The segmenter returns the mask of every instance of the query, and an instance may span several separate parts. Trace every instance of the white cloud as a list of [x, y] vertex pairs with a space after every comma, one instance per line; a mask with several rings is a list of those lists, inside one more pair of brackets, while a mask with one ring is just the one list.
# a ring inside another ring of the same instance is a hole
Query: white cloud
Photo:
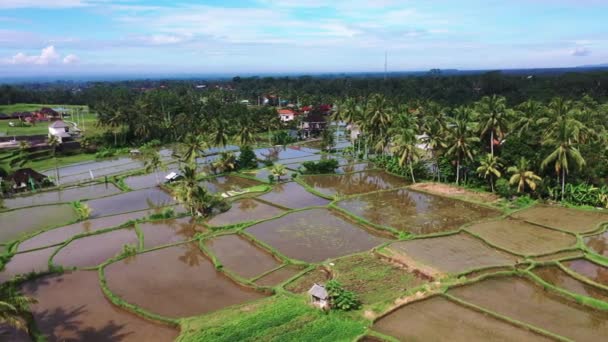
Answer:
[[79, 7], [86, 6], [86, 2], [81, 0], [2, 0], [0, 3], [0, 8], [8, 9], [21, 8], [64, 8]]
[[10, 58], [4, 60], [4, 64], [25, 65], [37, 65], [44, 66], [60, 64], [60, 63], [67, 64], [75, 64], [79, 62], [79, 58], [73, 54], [69, 54], [62, 59], [61, 56], [53, 45], [51, 45], [41, 50], [40, 55], [29, 55], [25, 53], [21, 52], [16, 54]]
[[73, 64], [77, 64], [80, 62], [80, 58], [77, 56], [73, 54], [69, 54], [63, 58], [63, 64], [69, 65]]
[[591, 50], [585, 47], [578, 47], [571, 51], [571, 55], [574, 56], [579, 57], [588, 56], [591, 54]]

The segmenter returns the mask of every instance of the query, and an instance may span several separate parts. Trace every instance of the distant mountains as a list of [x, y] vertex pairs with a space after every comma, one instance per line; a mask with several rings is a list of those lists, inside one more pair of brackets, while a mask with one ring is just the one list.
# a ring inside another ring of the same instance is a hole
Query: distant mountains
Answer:
[[608, 67], [608, 63], [604, 63], [602, 64], [588, 65], [578, 66], [578, 68], [604, 68]]

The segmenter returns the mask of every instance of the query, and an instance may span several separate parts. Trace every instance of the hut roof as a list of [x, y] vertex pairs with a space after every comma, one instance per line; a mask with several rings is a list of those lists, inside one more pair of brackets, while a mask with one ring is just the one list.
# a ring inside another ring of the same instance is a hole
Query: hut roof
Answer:
[[315, 283], [308, 292], [311, 296], [313, 296], [322, 300], [324, 300], [328, 298], [328, 293], [324, 286], [320, 285], [319, 285]]
[[61, 120], [57, 120], [59, 121], [55, 121], [49, 125], [49, 127], [54, 128], [60, 128], [71, 127], [68, 124]]
[[30, 168], [24, 168], [15, 171], [10, 177], [15, 184], [27, 183], [31, 177], [35, 182], [41, 182], [48, 177]]

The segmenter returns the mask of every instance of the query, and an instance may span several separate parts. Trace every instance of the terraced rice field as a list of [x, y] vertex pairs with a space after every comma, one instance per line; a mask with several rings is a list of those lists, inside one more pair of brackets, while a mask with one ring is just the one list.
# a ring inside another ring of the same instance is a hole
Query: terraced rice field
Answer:
[[374, 224], [390, 227], [414, 234], [427, 234], [458, 229], [461, 225], [485, 218], [499, 215], [497, 211], [477, 205], [465, 202], [427, 194], [405, 189], [397, 189], [388, 191], [371, 193], [346, 199], [338, 202], [338, 206]]
[[[185, 208], [176, 204], [170, 187], [158, 188], [155, 174], [127, 177], [134, 169], [141, 173], [141, 163], [129, 158], [71, 166], [61, 169], [67, 183], [87, 180], [92, 169], [95, 177], [117, 175], [133, 190], [120, 192], [114, 185], [96, 184], [65, 188], [4, 201], [10, 209], [0, 212], [1, 282], [13, 282], [38, 301], [33, 308], [33, 325], [48, 341], [167, 341], [248, 340], [338, 340], [383, 341], [392, 338], [404, 340], [505, 341], [569, 340], [600, 341], [608, 334], [608, 235], [602, 226], [608, 214], [601, 210], [587, 211], [539, 205], [510, 215], [492, 195], [475, 193], [475, 198], [459, 187], [434, 183], [418, 184], [422, 191], [457, 191], [443, 196], [412, 190], [409, 180], [373, 169], [373, 164], [339, 158], [338, 174], [299, 176], [297, 182], [267, 183], [267, 167], [249, 172], [273, 188], [268, 193], [250, 193], [230, 199], [231, 209], [205, 218], [185, 216]], [[324, 285], [332, 278], [361, 300], [362, 307], [352, 312], [326, 314], [312, 307], [307, 292], [314, 284]], [[327, 158], [312, 148], [259, 149], [257, 155], [269, 154], [290, 168], [306, 161]], [[204, 180], [202, 184], [217, 193], [255, 186], [263, 183], [231, 174]], [[79, 221], [73, 206], [65, 203], [79, 199], [92, 209], [92, 217]], [[0, 340], [33, 341], [30, 337], [0, 325]], [[334, 203], [311, 192], [339, 199]], [[218, 156], [205, 156], [201, 161], [208, 162]], [[478, 205], [482, 198], [488, 200], [488, 206]]]
[[144, 253], [112, 264], [105, 268], [105, 273], [110, 290], [117, 295], [131, 304], [135, 304], [146, 310], [168, 317], [184, 317], [199, 315], [229, 306], [264, 297], [264, 294], [238, 285], [216, 269], [211, 262], [194, 242]]
[[492, 245], [519, 255], [539, 255], [553, 253], [569, 248], [574, 247], [577, 241], [575, 236], [565, 233], [545, 228], [518, 220], [509, 219], [507, 220], [501, 220], [491, 221], [475, 224], [466, 228], [467, 231], [480, 237]]
[[446, 236], [411, 240], [393, 243], [388, 248], [388, 256], [432, 276], [446, 274], [460, 274], [475, 269], [514, 265], [517, 261], [516, 257], [507, 253], [499, 251], [485, 244], [481, 241], [465, 233], [459, 233]]

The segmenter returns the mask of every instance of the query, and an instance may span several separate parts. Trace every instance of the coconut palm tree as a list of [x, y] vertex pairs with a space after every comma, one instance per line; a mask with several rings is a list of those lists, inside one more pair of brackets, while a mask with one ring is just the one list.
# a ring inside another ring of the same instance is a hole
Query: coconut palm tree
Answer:
[[388, 145], [389, 138], [388, 129], [390, 127], [391, 117], [391, 109], [383, 95], [377, 94], [373, 94], [369, 99], [361, 122], [362, 124], [361, 128], [369, 139], [369, 143], [372, 143], [376, 152], [383, 152]]
[[440, 181], [439, 157], [442, 151], [444, 151], [447, 146], [445, 141], [447, 137], [445, 137], [447, 130], [445, 112], [447, 110], [432, 102], [422, 108], [422, 120], [420, 128], [422, 135], [419, 141], [423, 144], [431, 151], [432, 159], [434, 160], [437, 173], [437, 179]]
[[463, 159], [473, 160], [472, 144], [479, 142], [479, 138], [473, 135], [474, 126], [471, 120], [473, 113], [471, 109], [467, 107], [460, 107], [455, 110], [455, 117], [450, 119], [447, 124], [448, 128], [446, 144], [447, 146], [446, 154], [456, 158], [456, 183], [459, 184], [460, 174], [460, 166]]
[[28, 318], [31, 318], [31, 314], [29, 310], [29, 305], [37, 302], [35, 299], [24, 295], [18, 291], [12, 283], [0, 284], [0, 324], [5, 324], [21, 330], [28, 331], [27, 324]]
[[144, 169], [146, 173], [154, 172], [156, 180], [157, 185], [160, 184], [158, 173], [159, 168], [164, 170], [165, 166], [162, 160], [159, 152], [153, 149], [149, 149], [144, 152]]
[[227, 145], [229, 137], [228, 132], [228, 121], [218, 115], [213, 121], [212, 127], [213, 133], [212, 132], [213, 138], [213, 142], [214, 146], [221, 147], [223, 148]]
[[196, 201], [195, 197], [199, 191], [197, 188], [199, 187], [197, 179], [196, 164], [187, 164], [182, 167], [182, 177], [176, 184], [174, 190], [174, 194], [177, 200], [189, 209], [192, 216], [194, 216], [196, 212]]
[[503, 135], [507, 128], [508, 118], [508, 112], [506, 103], [506, 99], [502, 96], [494, 95], [490, 97], [486, 96], [482, 98], [480, 102], [478, 102], [476, 108], [478, 110], [480, 126], [479, 126], [481, 137], [490, 134], [490, 154], [494, 156], [494, 139], [496, 135], [501, 136]]
[[54, 135], [50, 135], [47, 140], [47, 144], [51, 149], [51, 154], [54, 161], [55, 167], [56, 181], [56, 185], [60, 185], [60, 178], [59, 174], [57, 161], [56, 157], [56, 153], [57, 147], [61, 144], [58, 138]]
[[235, 156], [232, 152], [222, 152], [219, 157], [212, 164], [213, 169], [218, 170], [222, 172], [228, 172], [232, 171], [236, 168], [237, 160]]
[[239, 123], [238, 131], [235, 138], [237, 145], [242, 146], [240, 147], [252, 145], [255, 141], [254, 134], [252, 129], [252, 125], [249, 119], [242, 119]]
[[533, 100], [528, 100], [518, 106], [516, 112], [519, 117], [518, 119], [514, 121], [512, 129], [515, 132], [520, 136], [526, 132], [528, 132], [533, 128], [537, 126], [546, 112], [546, 107], [541, 103], [537, 101]]
[[497, 157], [490, 154], [488, 154], [481, 160], [480, 165], [477, 169], [477, 172], [479, 176], [489, 180], [491, 191], [494, 192], [494, 179], [502, 177], [500, 170], [499, 170], [502, 166]]
[[551, 125], [542, 144], [549, 146], [553, 146], [556, 148], [541, 162], [541, 168], [546, 168], [549, 164], [553, 163], [556, 174], [558, 178], [558, 183], [561, 176], [562, 201], [564, 197], [565, 185], [565, 179], [571, 168], [573, 167], [581, 169], [585, 166], [585, 161], [579, 150], [575, 147], [586, 129], [582, 123], [566, 114], [567, 115], [558, 115], [555, 122]]
[[509, 185], [517, 185], [517, 189], [518, 193], [524, 193], [527, 185], [532, 191], [535, 191], [538, 182], [539, 182], [543, 179], [534, 173], [534, 171], [530, 170], [529, 163], [526, 158], [522, 157], [516, 166], [512, 166], [507, 169], [507, 172], [512, 175], [509, 180]]
[[270, 171], [273, 176], [276, 177], [277, 181], [279, 182], [281, 181], [281, 177], [285, 175], [287, 172], [287, 171], [284, 165], [280, 164], [274, 164]]
[[188, 134], [185, 138], [182, 146], [183, 152], [179, 161], [191, 165], [195, 165], [198, 157], [203, 155], [203, 151], [209, 148], [206, 138], [202, 135], [198, 135]]
[[393, 123], [389, 132], [392, 138], [392, 145], [390, 149], [393, 154], [399, 158], [399, 164], [402, 168], [406, 163], [409, 167], [411, 176], [413, 182], [416, 183], [413, 170], [413, 163], [419, 159], [420, 155], [419, 149], [416, 146], [418, 142], [416, 134], [416, 119], [406, 111], [398, 115], [396, 119]]

